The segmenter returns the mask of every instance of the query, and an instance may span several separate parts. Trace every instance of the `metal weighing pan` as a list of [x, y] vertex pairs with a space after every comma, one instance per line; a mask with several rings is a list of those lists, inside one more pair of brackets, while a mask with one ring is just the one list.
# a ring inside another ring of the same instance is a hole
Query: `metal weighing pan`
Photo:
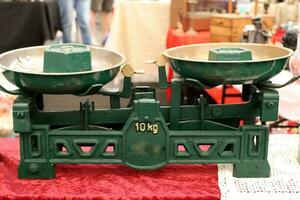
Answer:
[[[263, 82], [274, 76], [284, 69], [287, 63], [289, 58], [293, 53], [293, 51], [289, 49], [281, 47], [269, 45], [240, 43], [208, 43], [206, 44], [201, 44], [182, 46], [169, 49], [163, 52], [164, 56], [168, 58], [174, 71], [182, 76], [182, 77], [195, 79], [199, 81], [204, 85], [213, 86], [224, 84], [247, 84]], [[228, 61], [213, 61], [209, 60], [209, 51], [217, 48], [240, 48], [249, 49], [252, 54], [252, 60]]]
[[[46, 94], [78, 94], [86, 92], [93, 84], [100, 84], [104, 85], [115, 78], [119, 71], [121, 66], [125, 63], [125, 58], [123, 55], [116, 52], [97, 47], [90, 47], [91, 51], [92, 69], [91, 71], [64, 73], [43, 73], [43, 63], [45, 46], [38, 46], [36, 47], [30, 47], [9, 51], [0, 55], [0, 66], [4, 71], [2, 72], [6, 79], [20, 89], [19, 92], [26, 92]], [[1, 90], [5, 90], [3, 86]]]

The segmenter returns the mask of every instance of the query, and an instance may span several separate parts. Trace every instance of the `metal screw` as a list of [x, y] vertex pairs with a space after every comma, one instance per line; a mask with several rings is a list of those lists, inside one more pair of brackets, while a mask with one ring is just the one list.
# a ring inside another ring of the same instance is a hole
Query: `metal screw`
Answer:
[[222, 108], [218, 107], [216, 107], [212, 109], [212, 115], [215, 117], [221, 117], [223, 115], [223, 111]]
[[17, 115], [18, 120], [19, 119], [23, 119], [25, 115], [24, 112], [18, 112]]
[[161, 149], [162, 151], [161, 146], [162, 145], [155, 145], [153, 148], [153, 154], [158, 155], [162, 154], [161, 153]]
[[268, 109], [272, 109], [274, 105], [273, 102], [267, 102], [266, 106]]
[[147, 123], [150, 119], [149, 116], [145, 116], [144, 119]]
[[39, 166], [36, 164], [30, 164], [29, 169], [30, 173], [35, 174], [39, 171], [38, 170]]

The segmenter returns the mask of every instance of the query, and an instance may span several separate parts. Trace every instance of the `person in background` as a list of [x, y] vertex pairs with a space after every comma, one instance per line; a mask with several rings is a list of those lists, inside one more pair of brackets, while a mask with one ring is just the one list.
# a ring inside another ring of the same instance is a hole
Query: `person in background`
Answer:
[[68, 43], [72, 42], [72, 23], [74, 19], [73, 14], [75, 9], [76, 13], [77, 21], [79, 25], [81, 33], [82, 41], [85, 44], [90, 45], [91, 43], [91, 34], [89, 25], [90, 17], [90, 10], [91, 0], [58, 0], [59, 12], [60, 12], [61, 20], [63, 31], [63, 43]]
[[271, 36], [271, 31], [269, 30], [265, 27], [263, 27], [263, 23], [261, 17], [254, 17], [252, 20], [252, 25], [247, 25], [244, 27], [244, 31], [243, 35], [242, 42], [251, 43], [259, 43], [264, 44], [268, 43], [268, 40]]
[[91, 7], [92, 14], [91, 15], [91, 23], [94, 28], [96, 20], [96, 15], [99, 11], [100, 13], [102, 30], [104, 34], [104, 38], [102, 41], [102, 45], [104, 45], [108, 36], [110, 29], [112, 16], [114, 0], [92, 0]]

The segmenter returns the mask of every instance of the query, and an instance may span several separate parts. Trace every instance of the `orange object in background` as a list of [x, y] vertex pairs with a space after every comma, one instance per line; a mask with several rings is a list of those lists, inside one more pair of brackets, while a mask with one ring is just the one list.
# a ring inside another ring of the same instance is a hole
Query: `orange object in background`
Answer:
[[202, 43], [209, 43], [210, 41], [210, 34], [209, 30], [205, 31], [201, 31], [199, 32], [195, 35], [189, 35], [189, 34], [177, 31], [176, 30], [171, 28], [168, 32], [166, 47], [167, 45], [167, 48], [170, 48], [178, 46], [193, 44]]
[[216, 87], [209, 89], [204, 90], [217, 102], [215, 103], [222, 104], [237, 104], [242, 102], [241, 95], [240, 91], [234, 87], [230, 85], [226, 85], [225, 92], [224, 102], [222, 102], [223, 94], [223, 86]]
[[182, 23], [183, 29], [184, 31], [188, 31], [191, 26], [192, 26], [195, 31], [200, 32], [209, 30], [211, 18], [211, 16], [203, 16], [195, 17], [192, 19], [191, 19], [187, 16], [183, 16], [182, 19]]

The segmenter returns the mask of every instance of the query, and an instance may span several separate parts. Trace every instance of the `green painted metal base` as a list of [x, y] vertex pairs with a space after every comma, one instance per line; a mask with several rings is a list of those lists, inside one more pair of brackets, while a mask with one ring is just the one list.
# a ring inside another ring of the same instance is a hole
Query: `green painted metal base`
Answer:
[[[55, 178], [55, 163], [79, 164], [84, 163], [104, 164], [108, 163], [123, 164], [139, 170], [145, 170], [161, 168], [169, 163], [234, 163], [234, 168], [233, 175], [236, 177], [269, 177], [270, 169], [267, 159], [268, 129], [262, 126], [244, 126], [237, 130], [224, 127], [220, 124], [213, 122], [205, 122], [204, 129], [209, 129], [214, 125], [216, 130], [207, 130], [171, 131], [166, 125], [162, 118], [152, 123], [150, 122], [145, 123], [145, 128], [150, 130], [144, 132], [136, 131], [137, 128], [143, 130], [143, 122], [139, 124], [138, 119], [132, 116], [120, 131], [103, 130], [94, 127], [89, 130], [85, 130], [79, 127], [49, 130], [47, 126], [35, 126], [33, 130], [27, 134], [21, 134], [20, 142], [24, 150], [20, 152], [22, 157], [19, 167], [19, 178]], [[224, 131], [217, 131], [218, 127], [222, 127]], [[138, 109], [146, 106], [141, 103]], [[90, 148], [85, 152], [84, 148]], [[133, 115], [138, 114], [133, 111]], [[107, 150], [111, 147], [111, 151]]]
[[[269, 177], [270, 169], [267, 159], [268, 145], [268, 127], [261, 125], [255, 125], [255, 120], [258, 116], [263, 120], [272, 120], [277, 113], [278, 95], [274, 90], [246, 90], [252, 93], [243, 95], [248, 97], [248, 102], [234, 105], [207, 105], [205, 98], [200, 96], [194, 105], [180, 105], [182, 80], [174, 80], [172, 83], [173, 93], [171, 106], [162, 106], [155, 98], [155, 90], [148, 88], [137, 88], [133, 91], [129, 106], [125, 108], [120, 108], [118, 96], [111, 98], [111, 109], [96, 110], [94, 103], [88, 101], [81, 103], [79, 111], [49, 112], [43, 112], [43, 101], [40, 95], [26, 96], [19, 96], [13, 104], [14, 131], [20, 133], [21, 157], [19, 168], [19, 178], [55, 178], [55, 164], [59, 163], [78, 164], [85, 164], [89, 163], [100, 164], [112, 163], [123, 164], [139, 170], [148, 170], [160, 168], [170, 163], [234, 163], [234, 170], [233, 175], [237, 177]], [[230, 119], [237, 119], [243, 120], [245, 125], [238, 127], [231, 126]]]
[[21, 179], [44, 179], [55, 178], [55, 166], [54, 164], [49, 162], [50, 161], [39, 162], [35, 161], [27, 162], [23, 162], [21, 161], [18, 168], [18, 177]]

